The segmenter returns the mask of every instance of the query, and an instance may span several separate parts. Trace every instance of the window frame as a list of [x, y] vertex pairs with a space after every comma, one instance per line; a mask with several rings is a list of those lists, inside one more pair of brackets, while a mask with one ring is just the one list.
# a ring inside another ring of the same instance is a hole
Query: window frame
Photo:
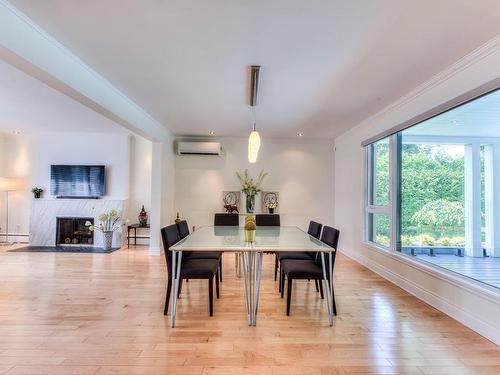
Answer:
[[[392, 251], [396, 251], [401, 249], [400, 237], [401, 215], [401, 184], [399, 183], [401, 172], [401, 137], [402, 131], [417, 125], [429, 119], [440, 115], [453, 109], [464, 105], [500, 89], [500, 76], [486, 83], [418, 115], [388, 129], [361, 142], [364, 153], [364, 170], [363, 239], [364, 242], [381, 249]], [[384, 139], [389, 139], [389, 197], [387, 206], [379, 206], [370, 204], [373, 192], [370, 185], [373, 177], [373, 144]], [[371, 240], [369, 232], [370, 228], [369, 218], [371, 214], [385, 214], [389, 215], [390, 232], [390, 246], [385, 246], [377, 243]]]
[[[394, 147], [392, 138], [393, 136], [388, 137], [389, 145], [389, 165], [388, 198], [387, 205], [376, 205], [371, 202], [375, 202], [374, 195], [375, 166], [374, 159], [375, 149], [374, 147], [375, 143], [384, 139], [380, 139], [364, 147], [365, 172], [364, 191], [364, 216], [363, 237], [364, 241], [384, 249], [392, 249], [393, 240], [392, 207], [392, 187], [393, 183], [392, 168], [393, 149]], [[370, 239], [370, 232], [373, 228], [369, 218], [376, 214], [384, 215], [388, 216], [390, 228], [389, 238], [390, 242], [389, 246], [378, 243]]]

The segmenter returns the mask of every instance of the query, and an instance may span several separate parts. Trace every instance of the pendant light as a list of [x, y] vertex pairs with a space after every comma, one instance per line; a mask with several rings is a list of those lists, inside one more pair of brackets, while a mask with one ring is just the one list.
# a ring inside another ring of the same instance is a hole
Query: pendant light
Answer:
[[251, 68], [250, 105], [252, 107], [253, 127], [252, 131], [249, 136], [248, 145], [248, 159], [249, 163], [254, 163], [257, 161], [258, 153], [261, 144], [260, 135], [256, 130], [255, 111], [255, 107], [257, 103], [257, 98], [259, 78], [260, 66], [253, 65]]

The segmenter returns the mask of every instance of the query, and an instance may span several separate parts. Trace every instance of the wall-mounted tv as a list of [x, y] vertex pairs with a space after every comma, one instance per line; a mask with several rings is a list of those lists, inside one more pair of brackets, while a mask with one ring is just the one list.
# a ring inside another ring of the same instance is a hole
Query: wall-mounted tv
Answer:
[[102, 197], [105, 193], [105, 166], [99, 165], [51, 165], [51, 195], [60, 198], [97, 198]]

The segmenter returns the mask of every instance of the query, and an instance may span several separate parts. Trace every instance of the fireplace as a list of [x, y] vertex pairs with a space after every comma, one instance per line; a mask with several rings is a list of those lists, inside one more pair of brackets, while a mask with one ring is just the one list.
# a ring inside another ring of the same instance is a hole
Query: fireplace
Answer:
[[57, 217], [56, 234], [56, 246], [64, 245], [65, 246], [93, 246], [94, 240], [93, 232], [89, 230], [85, 224], [87, 221], [93, 224], [95, 219], [88, 217]]

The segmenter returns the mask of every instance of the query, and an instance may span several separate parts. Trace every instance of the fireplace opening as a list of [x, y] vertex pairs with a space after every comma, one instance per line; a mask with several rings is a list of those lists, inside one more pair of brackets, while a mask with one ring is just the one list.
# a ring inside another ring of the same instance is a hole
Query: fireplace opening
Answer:
[[88, 220], [91, 224], [95, 223], [93, 218], [72, 217], [57, 217], [56, 236], [56, 245], [62, 245], [66, 246], [77, 245], [84, 246], [93, 245], [94, 241], [93, 233], [85, 224]]

